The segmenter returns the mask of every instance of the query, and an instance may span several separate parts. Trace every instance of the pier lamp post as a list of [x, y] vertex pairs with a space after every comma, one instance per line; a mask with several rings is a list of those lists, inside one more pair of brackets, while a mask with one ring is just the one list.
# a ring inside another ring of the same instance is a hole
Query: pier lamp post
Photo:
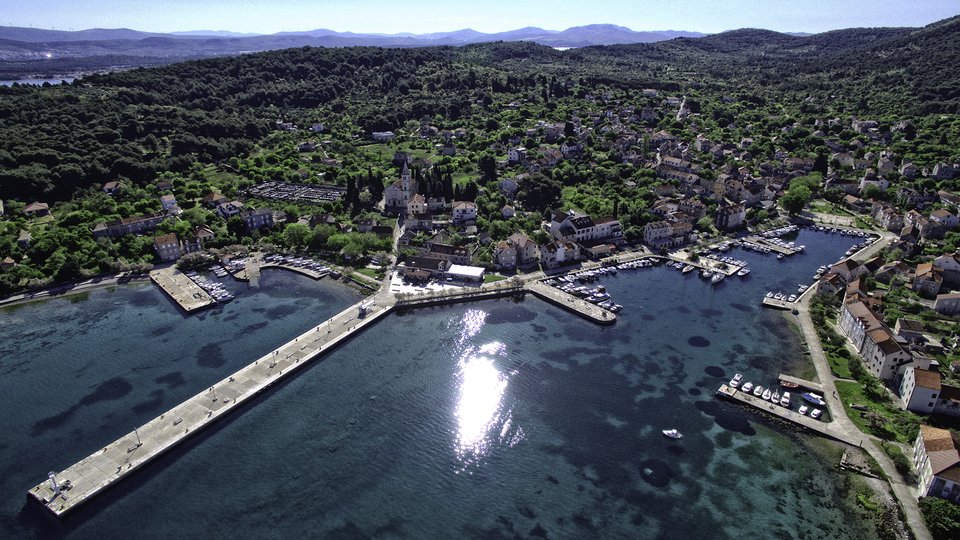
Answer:
[[139, 436], [138, 430], [139, 429], [135, 428], [135, 435], [137, 439], [137, 445], [138, 447], [142, 446], [142, 442]]

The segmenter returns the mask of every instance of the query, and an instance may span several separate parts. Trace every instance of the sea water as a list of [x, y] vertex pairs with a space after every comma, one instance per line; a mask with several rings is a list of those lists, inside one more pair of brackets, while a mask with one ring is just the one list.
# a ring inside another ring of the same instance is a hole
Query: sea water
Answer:
[[[600, 327], [536, 299], [491, 301], [401, 312], [383, 320], [324, 359], [58, 522], [25, 500], [25, 492], [52, 470], [59, 470], [349, 304], [353, 298], [332, 285], [271, 273], [259, 292], [242, 294], [222, 311], [184, 318], [151, 286], [100, 291], [73, 303], [63, 300], [23, 307], [1, 314], [3, 410], [2, 536], [99, 538], [132, 534], [152, 538], [204, 537], [276, 538], [293, 536], [344, 538], [544, 537], [549, 538], [730, 538], [756, 534], [788, 538], [872, 538], [846, 500], [848, 483], [832, 464], [809, 452], [817, 440], [712, 395], [735, 371], [766, 387], [781, 372], [810, 375], [790, 314], [759, 307], [767, 290], [792, 291], [811, 280], [819, 264], [835, 262], [855, 240], [801, 230], [796, 241], [807, 245], [807, 253], [784, 259], [734, 249], [728, 254], [749, 261], [753, 272], [746, 278], [729, 277], [718, 285], [665, 267], [621, 272], [602, 281], [623, 310], [615, 326]], [[685, 438], [673, 442], [659, 432], [679, 428]]]

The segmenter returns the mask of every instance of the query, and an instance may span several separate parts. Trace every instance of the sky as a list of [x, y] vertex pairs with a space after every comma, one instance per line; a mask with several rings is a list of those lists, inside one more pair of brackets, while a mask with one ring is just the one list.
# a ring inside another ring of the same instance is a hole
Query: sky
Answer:
[[682, 30], [712, 33], [739, 28], [761, 28], [785, 32], [819, 32], [841, 28], [883, 26], [919, 26], [960, 14], [960, 0], [592, 0], [260, 0], [1, 0], [0, 25], [69, 30], [96, 28], [126, 28], [154, 32], [214, 30], [255, 33], [310, 30], [319, 28], [362, 33], [425, 33], [470, 28], [484, 32], [495, 32], [533, 26], [557, 31], [586, 24], [611, 23], [637, 30]]

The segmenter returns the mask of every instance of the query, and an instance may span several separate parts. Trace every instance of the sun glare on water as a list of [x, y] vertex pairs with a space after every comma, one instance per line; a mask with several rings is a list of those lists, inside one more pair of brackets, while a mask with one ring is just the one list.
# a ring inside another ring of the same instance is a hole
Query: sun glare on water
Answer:
[[495, 358], [506, 356], [506, 347], [498, 342], [475, 346], [466, 345], [469, 339], [476, 336], [483, 325], [486, 314], [480, 311], [470, 311], [463, 317], [460, 337], [464, 352], [458, 361], [457, 384], [459, 391], [455, 412], [457, 421], [456, 450], [457, 457], [464, 465], [478, 463], [498, 446], [504, 443], [511, 446], [522, 438], [522, 433], [512, 425], [512, 408], [504, 406], [503, 399], [512, 373], [500, 371]]

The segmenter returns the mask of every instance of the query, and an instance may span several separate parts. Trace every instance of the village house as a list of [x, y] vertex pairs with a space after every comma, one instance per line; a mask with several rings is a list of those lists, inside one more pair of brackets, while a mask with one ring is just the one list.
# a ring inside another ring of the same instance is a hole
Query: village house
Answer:
[[957, 228], [959, 222], [957, 216], [944, 209], [936, 209], [930, 212], [930, 220], [939, 224], [948, 229], [952, 229]]
[[471, 255], [469, 250], [462, 246], [455, 246], [446, 244], [430, 242], [422, 254], [425, 257], [442, 259], [452, 264], [461, 265], [469, 265], [471, 261]]
[[942, 382], [940, 373], [934, 370], [922, 369], [912, 366], [906, 366], [900, 386], [901, 405], [904, 409], [923, 414], [930, 414], [934, 411], [941, 389]]
[[27, 249], [30, 247], [32, 240], [32, 235], [29, 231], [24, 229], [20, 231], [17, 240], [17, 245], [22, 249]]
[[579, 261], [580, 255], [578, 245], [572, 242], [554, 241], [540, 246], [540, 261], [542, 266], [547, 269], [552, 269]]
[[454, 224], [464, 224], [476, 221], [477, 217], [477, 205], [471, 201], [455, 201], [452, 206], [452, 216]]
[[203, 197], [202, 202], [206, 205], [211, 208], [217, 208], [221, 204], [228, 202], [228, 200], [225, 196], [218, 192], [211, 192]]
[[92, 230], [92, 234], [94, 238], [100, 238], [107, 237], [111, 238], [133, 234], [137, 234], [154, 230], [160, 223], [167, 219], [167, 215], [163, 213], [156, 213], [158, 214], [133, 216], [115, 221], [106, 223], [98, 223]]
[[918, 485], [921, 496], [934, 496], [946, 499], [956, 503], [960, 502], [960, 446], [949, 430], [937, 428], [921, 424], [919, 435], [914, 445], [913, 460], [914, 467], [918, 474]]
[[495, 245], [493, 252], [493, 257], [495, 265], [497, 269], [506, 270], [511, 270], [517, 268], [517, 251], [516, 247], [506, 240], [502, 240]]
[[273, 211], [265, 208], [246, 210], [239, 213], [239, 217], [244, 223], [247, 231], [252, 231], [264, 228], [272, 227], [274, 223]]
[[166, 194], [160, 197], [161, 204], [163, 211], [173, 215], [179, 214], [180, 212], [175, 195], [171, 194]]
[[912, 282], [912, 290], [916, 291], [922, 296], [929, 298], [934, 298], [938, 293], [942, 285], [942, 271], [931, 263], [922, 263], [917, 266]]
[[165, 262], [171, 262], [181, 258], [181, 252], [178, 238], [175, 234], [169, 233], [155, 238], [154, 243], [154, 249], [161, 260]]
[[527, 158], [527, 149], [523, 147], [514, 147], [509, 150], [508, 157], [508, 162], [511, 164], [520, 164], [525, 162]]
[[954, 253], [952, 254], [945, 254], [940, 256], [933, 260], [933, 265], [940, 270], [942, 274], [943, 284], [950, 287], [960, 287], [960, 253]]
[[746, 210], [743, 204], [735, 203], [725, 200], [718, 206], [714, 219], [714, 223], [717, 228], [722, 231], [726, 231], [733, 230], [742, 226], [745, 220]]
[[219, 215], [225, 220], [237, 215], [243, 210], [244, 204], [239, 201], [229, 201], [217, 205], [216, 210]]
[[120, 184], [116, 181], [110, 181], [103, 184], [101, 190], [108, 195], [113, 196], [119, 193], [120, 189]]
[[372, 132], [371, 137], [374, 141], [381, 142], [389, 142], [395, 138], [395, 133], [391, 131], [384, 131], [380, 132]]
[[949, 316], [960, 314], [960, 293], [949, 293], [947, 294], [940, 294], [936, 296], [934, 307], [935, 311], [941, 314]]
[[546, 228], [551, 237], [557, 240], [565, 242], [575, 242], [579, 243], [609, 241], [616, 243], [622, 243], [622, 227], [619, 220], [608, 217], [595, 219], [571, 209], [569, 212], [557, 211], [553, 213], [551, 221]]
[[40, 217], [45, 216], [50, 214], [49, 210], [49, 206], [47, 203], [39, 202], [34, 202], [25, 206], [22, 211], [24, 215], [31, 217]]
[[848, 338], [862, 357], [867, 368], [879, 379], [888, 381], [894, 379], [897, 375], [900, 367], [909, 363], [912, 359], [910, 353], [902, 348], [894, 337], [892, 333], [864, 302], [859, 300], [854, 300], [843, 303], [839, 325], [844, 335]]
[[440, 277], [449, 267], [449, 263], [443, 259], [431, 257], [409, 256], [402, 264], [397, 267], [399, 274], [404, 276], [412, 272], [425, 272], [431, 277]]

